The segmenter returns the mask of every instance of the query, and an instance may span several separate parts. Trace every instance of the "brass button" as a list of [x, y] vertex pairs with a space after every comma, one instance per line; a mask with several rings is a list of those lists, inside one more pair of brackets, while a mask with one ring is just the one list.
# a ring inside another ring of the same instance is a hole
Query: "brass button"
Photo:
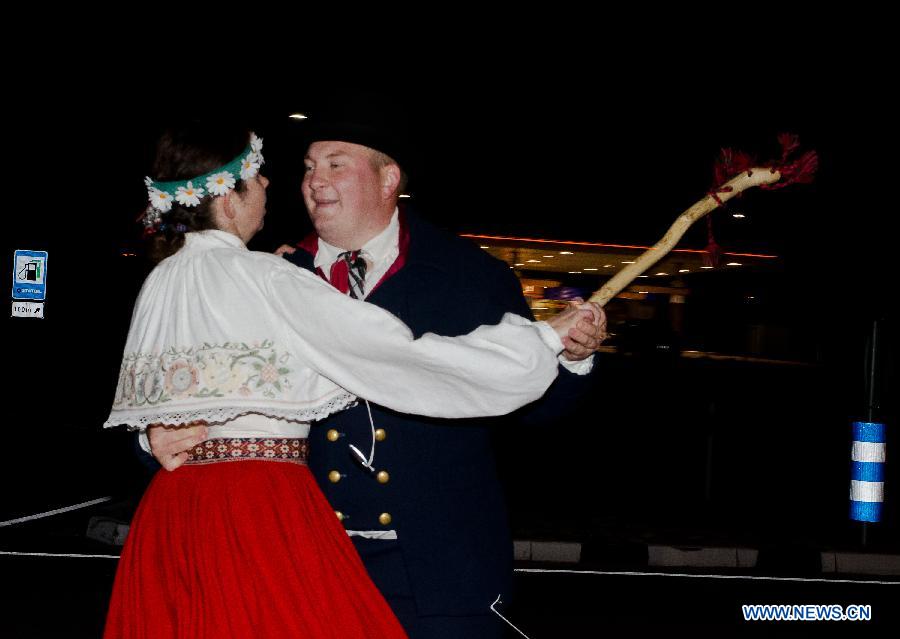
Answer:
[[376, 441], [384, 441], [386, 438], [386, 431], [380, 428], [375, 431], [375, 437]]
[[379, 471], [376, 476], [378, 482], [382, 484], [388, 483], [390, 477], [388, 472], [384, 471]]
[[387, 526], [391, 523], [392, 519], [391, 515], [388, 513], [382, 513], [379, 517], [379, 522], [383, 525]]
[[336, 515], [339, 521], [343, 521], [345, 518], [345, 517], [341, 511], [335, 511], [335, 515]]
[[336, 470], [331, 470], [328, 475], [329, 479], [332, 483], [337, 483], [341, 480], [342, 476], [340, 472]]
[[332, 442], [334, 442], [338, 440], [340, 436], [339, 432], [338, 431], [334, 429], [330, 429], [327, 433], [327, 439]]

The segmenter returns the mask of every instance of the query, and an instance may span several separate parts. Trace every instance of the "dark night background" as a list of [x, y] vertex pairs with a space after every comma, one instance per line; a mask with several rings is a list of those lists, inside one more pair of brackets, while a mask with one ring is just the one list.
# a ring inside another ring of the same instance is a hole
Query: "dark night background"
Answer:
[[[739, 353], [748, 324], [762, 324], [783, 335], [780, 354], [805, 365], [789, 367], [601, 354], [595, 390], [573, 418], [532, 433], [498, 432], [499, 455], [517, 537], [579, 540], [593, 545], [595, 561], [624, 565], [640, 538], [685, 542], [714, 539], [760, 547], [762, 569], [791, 576], [815, 573], [811, 551], [827, 548], [859, 549], [859, 528], [847, 520], [849, 423], [865, 416], [864, 355], [872, 319], [884, 320], [879, 416], [896, 427], [896, 249], [894, 240], [896, 109], [880, 67], [861, 59], [845, 66], [814, 65], [794, 74], [739, 73], [739, 81], [724, 82], [712, 70], [680, 75], [666, 69], [596, 72], [575, 67], [512, 72], [513, 64], [495, 62], [470, 75], [436, 68], [434, 75], [399, 83], [421, 156], [410, 203], [422, 214], [451, 231], [613, 243], [651, 244], [711, 186], [713, 164], [721, 147], [744, 149], [764, 160], [777, 155], [776, 134], [789, 130], [820, 155], [817, 182], [773, 192], [751, 192], [728, 208], [748, 214], [746, 221], [716, 212], [716, 240], [727, 251], [774, 253], [781, 258], [775, 273], [699, 274], [686, 282], [694, 292], [688, 311], [693, 347]], [[265, 229], [250, 247], [267, 251], [308, 231], [299, 191], [300, 150], [291, 144], [298, 125], [285, 117], [296, 110], [315, 115], [322, 88], [231, 90], [223, 102], [158, 100], [153, 91], [117, 90], [94, 78], [80, 91], [76, 79], [24, 95], [9, 115], [6, 166], [7, 260], [17, 248], [49, 250], [46, 320], [6, 319], [7, 371], [5, 414], [14, 452], [1, 467], [0, 521], [109, 494], [126, 504], [138, 496], [148, 474], [132, 455], [132, 436], [99, 430], [111, 403], [131, 307], [148, 265], [137, 253], [139, 229], [133, 222], [145, 204], [143, 184], [153, 138], [163, 123], [188, 114], [239, 118], [265, 138], [266, 173], [272, 181]], [[891, 553], [898, 550], [897, 471], [889, 459], [885, 520], [870, 530], [871, 547]], [[65, 551], [65, 541], [31, 539], [23, 533], [15, 549]], [[706, 227], [701, 221], [678, 246], [703, 249]], [[596, 289], [601, 281], [584, 276], [572, 283]]]

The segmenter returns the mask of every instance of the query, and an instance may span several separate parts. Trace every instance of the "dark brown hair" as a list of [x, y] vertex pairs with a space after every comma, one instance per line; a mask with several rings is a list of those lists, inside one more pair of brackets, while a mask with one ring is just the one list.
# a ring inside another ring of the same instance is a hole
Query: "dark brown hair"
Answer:
[[[232, 161], [245, 149], [249, 142], [250, 132], [242, 128], [207, 122], [194, 122], [166, 130], [157, 143], [151, 176], [154, 181], [162, 182], [186, 180], [206, 174]], [[173, 201], [171, 210], [162, 214], [158, 231], [149, 237], [148, 254], [155, 263], [175, 253], [184, 245], [184, 232], [215, 229], [211, 206], [212, 198], [207, 194], [197, 206], [187, 207]], [[235, 188], [241, 193], [245, 187], [244, 181], [237, 178]], [[205, 189], [205, 185], [197, 184], [195, 186]]]

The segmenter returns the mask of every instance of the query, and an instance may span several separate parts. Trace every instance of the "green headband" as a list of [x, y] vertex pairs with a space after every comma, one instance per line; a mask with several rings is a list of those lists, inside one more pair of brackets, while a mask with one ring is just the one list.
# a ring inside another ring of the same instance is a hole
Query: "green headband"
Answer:
[[168, 212], [174, 201], [188, 207], [199, 206], [201, 198], [208, 194], [215, 196], [224, 195], [235, 187], [237, 179], [248, 180], [256, 176], [264, 161], [262, 154], [262, 139], [251, 133], [250, 144], [235, 158], [223, 166], [202, 175], [186, 180], [162, 182], [155, 182], [149, 177], [145, 178], [150, 204], [143, 217], [145, 227], [154, 228], [160, 223], [162, 214]]

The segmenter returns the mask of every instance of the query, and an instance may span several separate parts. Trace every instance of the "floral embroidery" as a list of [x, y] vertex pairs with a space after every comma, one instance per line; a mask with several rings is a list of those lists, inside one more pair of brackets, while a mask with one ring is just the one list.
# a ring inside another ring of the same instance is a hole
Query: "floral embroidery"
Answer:
[[209, 352], [205, 359], [205, 365], [201, 369], [203, 383], [206, 387], [218, 389], [223, 394], [233, 393], [244, 381], [239, 374], [239, 369], [232, 367], [232, 357], [226, 352]]
[[168, 369], [165, 376], [165, 388], [173, 397], [182, 396], [188, 396], [192, 395], [198, 384], [198, 370], [187, 361], [181, 360], [173, 363]]
[[260, 397], [276, 399], [284, 395], [285, 391], [291, 388], [289, 363], [292, 354], [277, 350], [270, 339], [249, 345], [244, 343], [207, 344], [188, 348], [171, 348], [161, 354], [127, 353], [123, 360], [113, 408], [125, 409], [166, 403], [177, 398], [193, 397], [202, 398], [238, 396], [243, 398]]

